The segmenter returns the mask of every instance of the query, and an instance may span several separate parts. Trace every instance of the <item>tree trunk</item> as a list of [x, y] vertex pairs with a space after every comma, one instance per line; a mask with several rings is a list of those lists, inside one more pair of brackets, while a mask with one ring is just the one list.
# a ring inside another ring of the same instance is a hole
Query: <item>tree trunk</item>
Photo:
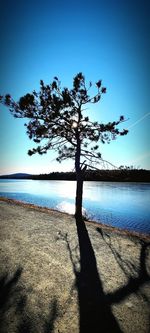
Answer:
[[77, 141], [77, 145], [75, 157], [75, 161], [76, 179], [76, 193], [75, 210], [75, 216], [77, 221], [82, 221], [82, 206], [83, 188], [83, 176], [80, 164], [81, 150], [81, 146], [80, 135], [78, 130], [77, 128], [76, 137]]
[[80, 169], [79, 172], [76, 172], [77, 181], [76, 188], [76, 195], [75, 212], [75, 216], [78, 221], [81, 220], [82, 220], [82, 206], [83, 190], [83, 179], [82, 172]]

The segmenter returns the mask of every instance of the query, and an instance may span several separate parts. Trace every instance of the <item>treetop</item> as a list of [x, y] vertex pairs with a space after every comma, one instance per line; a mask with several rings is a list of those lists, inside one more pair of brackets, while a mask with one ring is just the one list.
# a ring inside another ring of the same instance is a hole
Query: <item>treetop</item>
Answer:
[[[39, 91], [34, 91], [23, 96], [16, 103], [9, 94], [0, 97], [0, 102], [7, 106], [14, 117], [19, 118], [25, 118], [29, 121], [25, 125], [27, 129], [27, 133], [30, 139], [39, 144], [39, 146], [28, 151], [29, 156], [35, 153], [43, 154], [52, 149], [56, 150], [58, 154], [57, 160], [60, 162], [65, 159], [71, 158], [75, 158], [77, 146], [80, 144], [81, 163], [95, 163], [101, 160], [101, 153], [98, 151], [99, 147], [98, 142], [105, 143], [109, 143], [112, 139], [114, 140], [118, 136], [122, 136], [128, 134], [128, 129], [119, 130], [118, 125], [126, 120], [122, 114], [118, 120], [104, 124], [97, 121], [94, 122], [90, 120], [86, 113], [85, 105], [95, 104], [99, 102], [103, 94], [106, 94], [106, 89], [102, 84], [102, 80], [98, 80], [93, 86], [93, 82], [86, 83], [84, 75], [80, 71], [73, 79], [73, 85], [71, 89], [66, 87], [62, 88], [61, 83], [56, 75], [50, 84], [45, 84], [43, 80], [40, 81], [40, 87]], [[95, 91], [94, 95], [89, 93], [92, 86], [94, 87]]]

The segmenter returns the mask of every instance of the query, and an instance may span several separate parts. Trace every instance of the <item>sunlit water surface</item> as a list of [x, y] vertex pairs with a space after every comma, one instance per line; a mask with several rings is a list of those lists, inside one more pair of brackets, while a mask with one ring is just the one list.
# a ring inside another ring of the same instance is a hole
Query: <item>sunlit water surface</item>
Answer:
[[[115, 226], [120, 228], [142, 232], [146, 233], [150, 233], [150, 184], [146, 183], [96, 182], [84, 182], [84, 190], [83, 209], [88, 218], [109, 225]], [[14, 199], [38, 205], [56, 209], [64, 212], [74, 213], [75, 193], [76, 183], [73, 181], [61, 181], [17, 180], [4, 180], [0, 180], [0, 196]]]

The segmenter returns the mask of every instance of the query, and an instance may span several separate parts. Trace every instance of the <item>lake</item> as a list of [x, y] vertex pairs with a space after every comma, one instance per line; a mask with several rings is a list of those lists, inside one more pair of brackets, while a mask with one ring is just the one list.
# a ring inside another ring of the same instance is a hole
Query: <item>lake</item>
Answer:
[[[83, 202], [84, 212], [90, 219], [109, 225], [121, 228], [150, 234], [150, 183], [144, 183], [102, 182], [88, 182], [84, 182], [84, 197]], [[0, 196], [14, 199], [41, 206], [43, 206], [74, 214], [74, 202], [76, 185], [75, 181], [29, 180], [10, 180], [0, 179]]]

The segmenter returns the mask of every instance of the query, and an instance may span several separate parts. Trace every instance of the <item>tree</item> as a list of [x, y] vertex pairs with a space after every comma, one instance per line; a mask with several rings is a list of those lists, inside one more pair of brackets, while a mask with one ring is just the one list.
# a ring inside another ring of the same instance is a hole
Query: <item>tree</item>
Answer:
[[85, 171], [88, 166], [93, 167], [98, 162], [102, 161], [101, 154], [99, 148], [98, 142], [105, 143], [109, 143], [112, 139], [116, 139], [116, 137], [126, 135], [128, 131], [124, 129], [120, 130], [116, 127], [121, 123], [125, 121], [124, 116], [120, 116], [119, 120], [111, 122], [105, 124], [91, 121], [87, 115], [85, 106], [99, 102], [103, 94], [106, 94], [106, 88], [102, 86], [102, 81], [100, 80], [94, 85], [94, 95], [89, 94], [93, 85], [91, 81], [87, 86], [84, 75], [80, 72], [74, 77], [72, 89], [65, 88], [61, 88], [61, 83], [56, 76], [50, 85], [46, 85], [41, 79], [39, 92], [34, 91], [20, 98], [16, 103], [10, 95], [0, 96], [0, 101], [8, 107], [15, 118], [28, 118], [28, 123], [24, 125], [27, 127], [27, 133], [30, 139], [40, 144], [35, 148], [27, 152], [30, 156], [36, 153], [43, 154], [52, 149], [57, 151], [58, 155], [56, 160], [60, 162], [71, 157], [75, 162], [75, 168], [77, 185], [76, 188], [76, 194], [75, 215], [78, 220], [82, 218], [82, 209], [83, 183]]

